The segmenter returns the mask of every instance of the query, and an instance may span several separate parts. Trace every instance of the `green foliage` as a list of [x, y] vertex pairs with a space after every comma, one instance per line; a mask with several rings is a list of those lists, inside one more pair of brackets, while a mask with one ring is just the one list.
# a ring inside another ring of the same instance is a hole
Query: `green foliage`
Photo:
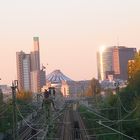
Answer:
[[[132, 120], [134, 121], [127, 122], [123, 122], [123, 130], [126, 134], [135, 138], [140, 139], [140, 132], [139, 134], [140, 130], [140, 71], [138, 70], [137, 70], [134, 75], [133, 80], [132, 78], [130, 82], [129, 80], [129, 83], [127, 87], [121, 91], [120, 95], [120, 99], [123, 104], [123, 107], [126, 109], [124, 110], [122, 110], [122, 116], [125, 116], [129, 114], [129, 117], [126, 119]], [[140, 58], [137, 58], [137, 62], [139, 61], [140, 64]], [[127, 112], [125, 111], [126, 110], [127, 110]], [[140, 66], [139, 64], [138, 66]]]
[[132, 87], [131, 89], [129, 85], [128, 87], [127, 87], [121, 91], [119, 97], [120, 95], [120, 99], [123, 104], [124, 107], [128, 110], [132, 110], [134, 107], [134, 99], [137, 97], [134, 90], [132, 90]]
[[6, 111], [1, 115], [3, 116], [0, 116], [0, 132], [5, 132], [10, 129], [12, 129], [12, 122], [13, 124], [12, 119], [12, 105], [7, 103], [6, 105], [5, 103], [4, 109], [5, 107], [5, 111], [7, 109], [7, 111]]
[[[1, 116], [0, 114], [0, 132], [7, 133], [7, 131], [12, 130], [13, 124], [13, 110], [12, 101], [10, 100], [9, 102], [5, 103], [3, 103], [4, 107], [3, 109], [6, 110], [4, 113], [3, 112]], [[24, 117], [25, 117], [29, 114], [32, 113], [35, 108], [36, 107], [31, 104], [27, 104], [27, 103], [26, 99], [25, 101], [23, 100], [17, 99], [16, 103], [21, 112]], [[22, 119], [19, 115], [18, 110], [17, 112], [17, 119], [18, 121]]]
[[[132, 138], [140, 139], [140, 95], [140, 71], [138, 70], [136, 71], [133, 77], [126, 88], [122, 89], [121, 90], [120, 92], [115, 95], [114, 96], [111, 90], [106, 91], [107, 94], [106, 95], [104, 98], [100, 98], [100, 100], [98, 100], [99, 108], [97, 109], [100, 109], [98, 113], [99, 113], [103, 116], [111, 120], [118, 120], [118, 113], [119, 115], [118, 109], [122, 108], [121, 109], [121, 118], [122, 120], [125, 116], [126, 117], [122, 123], [122, 132], [129, 136], [134, 137]], [[110, 132], [111, 133], [112, 131], [104, 129], [96, 130], [99, 126], [94, 120], [98, 118], [98, 119], [102, 119], [89, 112], [86, 112], [86, 113], [82, 115], [85, 119], [86, 117], [85, 122], [86, 124], [89, 129], [95, 127], [93, 130], [97, 134]], [[97, 135], [97, 140], [103, 140], [101, 139], [108, 140], [117, 140], [119, 139], [118, 135], [102, 136], [102, 137]], [[117, 130], [120, 123], [115, 123], [117, 124], [110, 126]], [[107, 122], [104, 124], [108, 125], [112, 122], [108, 123]], [[127, 140], [127, 138], [123, 137], [124, 140]], [[90, 133], [93, 134], [93, 131]], [[82, 110], [85, 111], [87, 110]]]
[[101, 111], [100, 112], [101, 114], [111, 120], [113, 120], [117, 119], [117, 114], [118, 102], [117, 104], [118, 101], [117, 96], [112, 94], [111, 92], [109, 95], [107, 95], [103, 101], [102, 106], [100, 106]]
[[[19, 109], [20, 110], [22, 115], [25, 117], [34, 111], [36, 108], [34, 105], [27, 103], [27, 101], [25, 100], [17, 99], [16, 103], [17, 101], [17, 105]], [[19, 116], [21, 115], [18, 115], [18, 120], [19, 120], [23, 119]]]
[[111, 95], [106, 98], [108, 99], [106, 99], [109, 107], [116, 107], [117, 103], [117, 96], [112, 94]]
[[133, 117], [136, 118], [140, 119], [140, 97], [136, 98], [134, 100], [134, 106], [138, 107], [137, 108], [137, 110], [134, 114]]
[[140, 96], [140, 70], [136, 72], [134, 76], [134, 78], [132, 82], [130, 82], [130, 86], [131, 86], [133, 90], [135, 90], [138, 96]]
[[[82, 107], [80, 107], [79, 112], [81, 112], [81, 115], [83, 120], [85, 124], [87, 129], [88, 129], [88, 133], [89, 135], [93, 135], [93, 134], [95, 135], [97, 140], [118, 140], [118, 135], [114, 134], [116, 135], [103, 135], [102, 137], [102, 134], [112, 133], [113, 132], [109, 130], [102, 126], [97, 123], [98, 120], [102, 120], [103, 119], [95, 115], [94, 114], [94, 113], [87, 111], [86, 108]], [[114, 128], [115, 127], [117, 126], [110, 126]], [[104, 113], [103, 117], [105, 115]]]

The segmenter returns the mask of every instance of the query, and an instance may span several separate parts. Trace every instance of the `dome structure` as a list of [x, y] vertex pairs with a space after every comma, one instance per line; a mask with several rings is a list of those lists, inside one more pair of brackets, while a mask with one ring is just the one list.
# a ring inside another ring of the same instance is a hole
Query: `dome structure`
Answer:
[[49, 82], [54, 83], [62, 83], [62, 81], [74, 81], [72, 80], [66, 76], [59, 70], [54, 70], [54, 71], [46, 76], [46, 80]]

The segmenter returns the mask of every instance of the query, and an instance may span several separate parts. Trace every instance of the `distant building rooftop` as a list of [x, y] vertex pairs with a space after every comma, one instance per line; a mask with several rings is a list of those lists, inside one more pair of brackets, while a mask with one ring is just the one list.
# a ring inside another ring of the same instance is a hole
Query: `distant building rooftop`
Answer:
[[74, 81], [65, 75], [59, 70], [54, 70], [53, 72], [47, 75], [46, 80], [47, 81], [53, 83], [62, 83], [62, 81]]

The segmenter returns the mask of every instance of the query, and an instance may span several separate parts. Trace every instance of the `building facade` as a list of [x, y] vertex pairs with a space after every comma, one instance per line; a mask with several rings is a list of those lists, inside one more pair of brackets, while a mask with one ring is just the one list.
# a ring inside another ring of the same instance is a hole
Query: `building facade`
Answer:
[[45, 84], [46, 86], [46, 72], [43, 68], [41, 71], [40, 69], [40, 85], [42, 89]]
[[31, 91], [34, 92], [40, 92], [41, 88], [40, 81], [40, 53], [39, 49], [40, 51], [39, 44], [39, 39], [38, 37], [34, 37], [33, 39], [34, 49], [31, 53]]
[[39, 71], [40, 69], [40, 53], [39, 42], [39, 38], [38, 37], [34, 37], [33, 40], [34, 49], [31, 53], [31, 71]]
[[31, 89], [31, 77], [30, 73], [31, 69], [29, 68], [31, 68], [30, 55], [31, 54], [25, 54], [22, 50], [21, 52], [17, 52], [16, 54], [17, 64], [17, 72], [18, 86], [19, 90], [21, 90], [30, 91]]
[[46, 74], [45, 71], [40, 70], [40, 58], [39, 43], [39, 39], [38, 37], [34, 37], [33, 39], [34, 49], [30, 54], [27, 54], [22, 51], [16, 53], [17, 70], [17, 77], [19, 84], [19, 90], [30, 91], [34, 92], [35, 93], [40, 92], [41, 88], [41, 86], [45, 85], [46, 83], [44, 82], [46, 78]]
[[112, 77], [118, 79], [127, 80], [128, 78], [128, 61], [134, 58], [136, 52], [136, 48], [129, 48], [122, 46], [114, 46], [107, 48], [102, 52], [98, 52], [97, 55], [97, 64], [98, 74], [98, 78], [99, 80], [103, 80], [111, 78], [112, 80]]
[[98, 52], [97, 55], [97, 63], [98, 77], [99, 80], [103, 80], [107, 78], [107, 73], [109, 73], [113, 71], [113, 47], [108, 47], [110, 48], [107, 48], [103, 51]]
[[[129, 60], [130, 60], [134, 59], [136, 52], [136, 48], [132, 48], [120, 47], [119, 49], [118, 47], [119, 57], [119, 67], [120, 73], [119, 74], [115, 73], [116, 74], [116, 78], [126, 80], [128, 80], [128, 64]], [[115, 66], [114, 69], [115, 71]]]

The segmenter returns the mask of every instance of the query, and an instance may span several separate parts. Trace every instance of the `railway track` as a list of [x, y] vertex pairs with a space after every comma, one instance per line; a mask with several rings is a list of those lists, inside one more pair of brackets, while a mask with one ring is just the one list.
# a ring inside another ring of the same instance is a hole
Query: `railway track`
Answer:
[[[74, 110], [71, 108], [67, 108], [67, 110], [65, 110], [63, 120], [62, 128], [60, 140], [89, 140], [88, 135], [83, 122], [78, 112], [74, 109]], [[72, 104], [71, 104], [72, 106], [74, 105]]]
[[61, 131], [62, 129], [61, 134], [61, 138], [59, 139], [63, 140], [67, 140], [65, 139], [70, 140], [71, 140], [71, 132], [72, 134], [70, 127], [71, 129], [70, 115], [69, 117], [70, 113], [69, 110], [67, 110], [64, 112], [63, 125], [62, 123], [62, 127]]
[[[45, 139], [47, 138], [48, 140], [51, 139], [68, 140], [97, 140], [94, 138], [89, 138], [88, 136], [88, 132], [87, 132], [84, 124], [78, 111], [75, 103], [70, 103], [65, 105], [65, 110], [59, 115], [64, 114], [63, 117], [58, 117], [60, 121], [59, 122], [58, 128], [55, 137], [57, 137], [58, 138], [49, 137], [51, 138], [47, 137], [45, 138], [44, 135], [44, 133], [46, 137], [47, 134], [45, 134], [46, 131], [44, 130], [42, 130], [42, 132], [32, 139], [31, 140], [35, 139], [36, 140], [43, 139], [41, 140]], [[19, 136], [21, 140], [26, 140], [30, 139], [33, 135], [37, 133], [39, 131], [34, 130], [28, 126], [24, 126], [26, 127], [22, 127], [19, 131]], [[41, 112], [40, 114], [39, 112], [36, 117], [32, 120], [31, 126], [32, 126], [38, 130], [42, 128], [43, 127], [39, 125], [42, 124], [43, 126], [43, 122], [41, 121], [45, 120], [40, 118], [41, 117], [44, 117], [43, 113], [40, 117]]]

